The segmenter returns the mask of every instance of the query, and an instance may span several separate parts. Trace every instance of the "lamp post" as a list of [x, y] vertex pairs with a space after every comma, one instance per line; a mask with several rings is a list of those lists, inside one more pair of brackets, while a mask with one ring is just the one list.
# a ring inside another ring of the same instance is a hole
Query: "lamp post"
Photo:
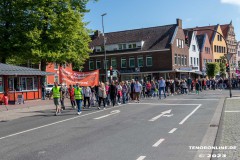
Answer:
[[104, 31], [104, 23], [103, 18], [106, 14], [107, 16], [107, 13], [105, 13], [101, 15], [102, 17], [102, 23], [103, 35], [103, 39], [104, 43], [103, 41], [104, 45], [104, 60], [105, 72], [105, 76], [106, 78], [105, 77], [106, 83], [108, 81], [107, 70], [106, 54], [106, 47], [105, 49], [106, 45], [106, 41]]

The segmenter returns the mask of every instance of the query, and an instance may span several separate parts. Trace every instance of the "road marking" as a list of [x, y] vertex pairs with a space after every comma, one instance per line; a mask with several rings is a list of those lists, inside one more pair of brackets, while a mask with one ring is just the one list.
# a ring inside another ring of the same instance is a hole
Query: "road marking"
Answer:
[[179, 124], [181, 125], [191, 116], [201, 107], [201, 104], [199, 104], [193, 111], [182, 120]]
[[147, 156], [141, 156], [136, 160], [144, 160], [146, 157]]
[[[45, 125], [37, 127], [23, 131], [12, 134], [2, 137], [0, 137], [0, 140], [15, 136], [25, 133], [29, 132], [43, 128], [57, 124], [65, 122], [79, 118], [83, 117], [97, 113], [102, 112], [104, 111], [113, 109], [114, 108], [109, 108], [105, 110], [101, 110], [94, 112], [82, 115], [79, 115], [74, 117], [59, 121]], [[116, 108], [121, 107], [119, 106], [115, 106], [117, 107], [113, 107]], [[122, 104], [121, 106], [123, 106]]]
[[[159, 103], [139, 103], [136, 105], [140, 105], [138, 104], [143, 105], [167, 105], [165, 106], [169, 105], [173, 105], [180, 106], [184, 105], [188, 106], [199, 105], [201, 104], [173, 104]], [[130, 104], [137, 104], [135, 103], [127, 103]]]
[[161, 139], [155, 143], [152, 147], [157, 147], [166, 139]]
[[211, 100], [221, 100], [219, 99], [164, 99], [167, 100], [175, 100], [179, 101], [188, 100], [201, 100], [199, 101], [204, 100], [204, 101]]
[[110, 114], [105, 115], [100, 117], [95, 118], [93, 118], [97, 120], [100, 119], [107, 117], [111, 115], [113, 115], [121, 112], [119, 111], [121, 110], [113, 110], [115, 111], [111, 111]]
[[177, 129], [178, 128], [173, 128], [172, 130], [167, 133], [173, 134], [171, 133], [174, 133]]
[[154, 122], [152, 121], [155, 121], [164, 115], [167, 114], [171, 113], [171, 110], [168, 110], [161, 113], [161, 114], [155, 117], [154, 117], [148, 121]]
[[231, 113], [236, 113], [240, 112], [240, 111], [226, 111], [224, 112]]

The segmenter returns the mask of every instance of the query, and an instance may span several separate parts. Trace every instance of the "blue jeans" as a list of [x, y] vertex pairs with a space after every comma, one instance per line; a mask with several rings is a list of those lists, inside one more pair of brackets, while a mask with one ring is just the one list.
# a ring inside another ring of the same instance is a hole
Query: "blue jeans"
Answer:
[[78, 99], [76, 99], [77, 106], [78, 108], [78, 112], [81, 112], [82, 102], [82, 100]]
[[127, 94], [128, 93], [122, 93], [122, 96], [123, 104], [127, 103], [126, 102], [126, 100], [127, 96], [126, 98]]
[[164, 95], [165, 99], [166, 98], [165, 89], [165, 87], [160, 87], [159, 90], [159, 97], [161, 100], [161, 91], [163, 91]]

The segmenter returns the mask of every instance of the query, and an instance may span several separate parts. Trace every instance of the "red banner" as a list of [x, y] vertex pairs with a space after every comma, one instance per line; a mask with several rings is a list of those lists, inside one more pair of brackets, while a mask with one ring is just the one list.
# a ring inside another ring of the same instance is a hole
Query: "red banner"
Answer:
[[95, 86], [99, 84], [99, 70], [97, 70], [90, 72], [78, 72], [74, 71], [70, 72], [64, 69], [65, 68], [60, 68], [60, 73], [62, 80], [62, 82], [67, 82], [69, 84], [74, 84], [79, 83], [80, 86]]

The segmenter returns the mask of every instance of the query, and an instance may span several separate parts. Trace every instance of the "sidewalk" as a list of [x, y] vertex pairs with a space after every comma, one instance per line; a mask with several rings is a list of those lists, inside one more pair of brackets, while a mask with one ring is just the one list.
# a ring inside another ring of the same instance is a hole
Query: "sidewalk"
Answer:
[[[229, 147], [233, 146], [237, 148], [235, 149], [224, 149], [214, 150], [213, 154], [221, 156], [222, 158], [218, 159], [225, 160], [239, 160], [240, 158], [240, 97], [234, 97], [232, 98], [227, 98], [225, 102], [225, 105], [223, 109], [222, 116], [220, 124], [221, 124], [218, 133], [216, 141], [215, 146], [225, 146]], [[226, 154], [226, 158], [223, 158], [224, 155], [225, 156]]]
[[[55, 107], [53, 103], [53, 100], [34, 100], [32, 101], [27, 101], [23, 104], [10, 105], [6, 106], [4, 105], [0, 105], [0, 122], [3, 122], [11, 120], [20, 118], [25, 117], [37, 115], [43, 114], [42, 113], [38, 111], [53, 110], [53, 114], [54, 113]], [[70, 103], [69, 99], [66, 99], [65, 101], [65, 105], [70, 107]]]

